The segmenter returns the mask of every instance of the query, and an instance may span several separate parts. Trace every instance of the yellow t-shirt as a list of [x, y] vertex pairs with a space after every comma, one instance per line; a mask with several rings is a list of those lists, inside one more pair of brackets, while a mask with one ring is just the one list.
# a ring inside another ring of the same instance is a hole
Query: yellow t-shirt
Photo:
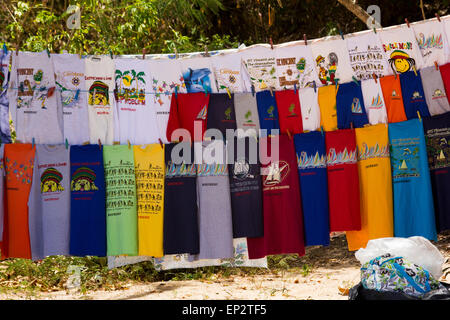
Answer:
[[386, 124], [380, 124], [376, 125], [355, 129], [358, 154], [358, 167], [360, 188], [361, 231], [350, 231], [346, 232], [349, 250], [356, 250], [366, 246], [368, 240], [393, 236], [393, 199], [392, 190], [391, 169], [389, 151], [388, 130]]
[[325, 131], [332, 131], [337, 130], [337, 121], [336, 100], [336, 96], [337, 90], [335, 85], [330, 85], [328, 86], [324, 86], [319, 88], [318, 95], [318, 102], [320, 110], [321, 125]]
[[164, 157], [164, 145], [161, 149], [161, 144], [149, 144], [151, 145], [134, 146], [135, 169], [138, 221], [139, 255], [158, 257], [163, 257], [163, 235], [164, 181], [165, 168]]

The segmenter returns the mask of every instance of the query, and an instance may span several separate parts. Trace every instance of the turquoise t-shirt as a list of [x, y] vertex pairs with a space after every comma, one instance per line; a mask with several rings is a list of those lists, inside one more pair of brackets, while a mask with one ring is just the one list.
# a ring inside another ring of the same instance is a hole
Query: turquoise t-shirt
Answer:
[[389, 138], [391, 153], [391, 163], [393, 179], [394, 217], [394, 236], [399, 237], [422, 236], [430, 240], [436, 240], [437, 236], [436, 232], [434, 206], [431, 189], [431, 184], [422, 121], [418, 119], [413, 119], [407, 121], [389, 124]]

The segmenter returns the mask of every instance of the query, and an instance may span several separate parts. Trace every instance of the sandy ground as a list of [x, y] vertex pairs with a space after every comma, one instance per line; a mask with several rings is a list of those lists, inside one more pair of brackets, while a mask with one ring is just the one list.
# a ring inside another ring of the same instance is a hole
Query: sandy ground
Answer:
[[[242, 299], [259, 300], [282, 299], [297, 299], [348, 300], [346, 290], [359, 282], [360, 275], [359, 270], [360, 266], [353, 253], [347, 251], [345, 236], [340, 236], [333, 238], [329, 247], [315, 247], [307, 248], [305, 256], [295, 261], [291, 271], [280, 271], [261, 275], [220, 277], [206, 280], [173, 281], [146, 283], [129, 283], [125, 289], [114, 291], [94, 291], [84, 294], [62, 291], [29, 295], [23, 292], [17, 293], [0, 294], [0, 300], [7, 299], [46, 299], [69, 300], [73, 299], [116, 300], [191, 299], [195, 300], [222, 299], [227, 300]], [[439, 241], [434, 243], [448, 260], [443, 269], [447, 272], [440, 281], [450, 282], [450, 232], [439, 236]], [[312, 269], [309, 273], [303, 273], [301, 267], [306, 264]]]

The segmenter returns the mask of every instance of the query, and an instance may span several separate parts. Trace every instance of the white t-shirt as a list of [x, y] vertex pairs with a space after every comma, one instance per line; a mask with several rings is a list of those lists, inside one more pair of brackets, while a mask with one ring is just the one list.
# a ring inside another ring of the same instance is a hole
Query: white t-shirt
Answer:
[[444, 24], [436, 20], [437, 21], [423, 21], [415, 23], [412, 27], [414, 31], [417, 42], [421, 51], [424, 65], [421, 67], [425, 67], [434, 66], [435, 61], [440, 65], [445, 64], [446, 60], [445, 53], [445, 46], [448, 46], [447, 42], [447, 38], [445, 34], [444, 28]]
[[115, 123], [114, 119], [115, 105], [114, 91], [115, 85], [114, 77], [115, 69], [114, 61], [108, 56], [93, 56], [85, 59], [85, 87], [89, 113], [89, 121], [90, 143], [97, 144], [99, 138], [102, 144], [113, 145], [115, 135], [114, 131]]
[[385, 57], [385, 53], [382, 47], [379, 35], [374, 33], [372, 30], [361, 35], [354, 35], [346, 37], [350, 60], [354, 75], [358, 80], [371, 79], [375, 73], [378, 78], [384, 76], [389, 75], [389, 66]]
[[449, 15], [444, 18], [446, 19], [441, 18], [441, 21], [444, 25], [444, 31], [446, 37], [446, 41], [444, 43], [445, 59], [445, 63], [449, 63], [450, 61], [450, 15]]
[[300, 102], [302, 121], [303, 131], [314, 131], [320, 128], [320, 110], [318, 102], [318, 89], [314, 90], [313, 88], [303, 88], [298, 91]]
[[289, 89], [293, 89], [295, 83], [298, 89], [306, 87], [313, 87], [313, 81], [315, 81], [317, 87], [319, 84], [319, 79], [318, 79], [314, 61], [311, 50], [311, 46], [295, 43], [297, 44], [292, 44], [278, 47], [274, 49], [276, 58], [277, 90]]
[[46, 51], [38, 53], [26, 52], [19, 52], [18, 55], [13, 54], [12, 68], [10, 84], [10, 90], [8, 90], [11, 116], [15, 127], [17, 140], [26, 143], [31, 143], [34, 139], [36, 144], [56, 144], [63, 143], [63, 129], [62, 110], [58, 104], [55, 89], [55, 76], [52, 62]]
[[226, 88], [228, 88], [231, 93], [237, 93], [244, 92], [245, 88], [242, 79], [242, 72], [241, 53], [237, 52], [232, 53], [217, 55], [213, 56], [211, 59], [217, 84], [218, 92], [225, 93], [227, 92]]
[[119, 123], [120, 143], [125, 145], [129, 141], [134, 145], [157, 143], [159, 138], [159, 130], [157, 124], [154, 106], [152, 102], [153, 97], [152, 92], [152, 79], [150, 73], [150, 62], [147, 60], [142, 60], [127, 58], [115, 58], [115, 67], [116, 65], [115, 77], [117, 92], [117, 106]]
[[206, 88], [209, 93], [213, 92], [213, 93], [217, 92], [216, 81], [210, 57], [194, 57], [180, 60], [183, 78], [187, 92], [189, 93], [200, 92], [204, 92]]
[[56, 91], [59, 104], [63, 111], [64, 139], [67, 139], [68, 143], [72, 145], [80, 145], [89, 141], [89, 121], [88, 114], [87, 97], [85, 93], [85, 62], [75, 54], [51, 54], [56, 78]]
[[324, 39], [313, 41], [311, 47], [319, 80], [320, 80], [319, 85], [334, 85], [336, 78], [339, 83], [351, 82], [353, 73], [350, 63], [349, 54], [347, 48], [346, 41], [340, 38], [336, 39]]
[[413, 69], [414, 64], [417, 72], [423, 65], [422, 55], [411, 27], [409, 29], [406, 25], [402, 25], [391, 28], [385, 29], [378, 31], [382, 44], [382, 46], [385, 52], [385, 58], [388, 62], [389, 66], [389, 74], [393, 75], [395, 69], [397, 73], [403, 73]]
[[253, 85], [256, 92], [267, 90], [271, 87], [275, 89], [277, 85], [275, 54], [271, 47], [266, 45], [256, 45], [249, 48], [243, 49], [242, 52], [241, 58], [245, 71], [243, 75], [243, 78], [247, 92], [251, 92], [251, 86]]
[[373, 125], [380, 123], [388, 123], [386, 108], [384, 99], [379, 80], [375, 81], [374, 79], [361, 80], [361, 88], [366, 112], [370, 124]]
[[166, 136], [167, 123], [169, 118], [171, 100], [172, 94], [177, 86], [179, 93], [185, 93], [186, 89], [181, 72], [181, 68], [179, 60], [171, 59], [161, 59], [157, 60], [149, 60], [152, 80], [152, 99], [153, 107], [156, 113], [157, 127], [158, 125], [160, 138], [164, 143], [168, 143]]

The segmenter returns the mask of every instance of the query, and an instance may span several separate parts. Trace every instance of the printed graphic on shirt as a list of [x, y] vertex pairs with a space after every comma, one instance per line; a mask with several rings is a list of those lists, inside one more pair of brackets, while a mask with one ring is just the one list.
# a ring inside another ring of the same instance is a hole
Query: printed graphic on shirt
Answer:
[[240, 89], [237, 83], [240, 76], [240, 72], [237, 70], [232, 70], [228, 68], [219, 68], [221, 69], [217, 70], [215, 75], [216, 77], [219, 88], [219, 90], [226, 90], [228, 87], [232, 92], [236, 92], [240, 90]]
[[263, 169], [264, 173], [263, 178], [263, 182], [264, 190], [272, 190], [282, 188], [289, 188], [289, 186], [275, 187], [278, 185], [286, 178], [290, 171], [290, 166], [286, 161], [280, 160], [282, 161], [273, 162], [267, 167]]
[[420, 177], [419, 162], [419, 138], [392, 139], [391, 158], [391, 163], [393, 174], [393, 179], [405, 178], [412, 177]]
[[274, 113], [273, 115], [274, 109], [275, 109], [273, 105], [272, 105], [266, 110], [267, 112], [267, 116], [271, 119], [264, 119], [267, 120], [273, 120], [274, 118]]
[[312, 75], [315, 71], [313, 66], [307, 63], [306, 59], [304, 57], [300, 57], [298, 60], [294, 57], [289, 57], [285, 58], [277, 58], [276, 61], [278, 76], [279, 87], [285, 88], [290, 87], [297, 85], [301, 88], [311, 86], [312, 88], [313, 84], [312, 81], [306, 81], [312, 78]]
[[302, 151], [299, 158], [299, 156], [297, 153], [297, 161], [298, 169], [305, 170], [303, 169], [320, 168], [326, 168], [326, 158], [324, 154], [320, 155], [318, 151], [313, 155], [308, 156], [307, 152], [303, 151]]
[[256, 126], [251, 118], [252, 118], [252, 114], [251, 110], [249, 110], [245, 113], [244, 118], [245, 116], [245, 123], [242, 125], [247, 126]]
[[152, 78], [152, 88], [155, 94], [154, 93], [154, 98], [155, 102], [159, 103], [160, 106], [164, 104], [164, 97], [170, 97], [173, 92], [175, 92], [175, 87], [179, 91], [180, 91], [180, 87], [185, 87], [184, 81], [183, 77], [180, 77], [179, 82], [180, 80], [180, 83], [176, 83], [172, 81], [171, 83], [166, 82], [165, 80], [159, 80], [156, 78]]
[[88, 101], [89, 105], [102, 106], [107, 106], [110, 104], [109, 99], [109, 87], [103, 82], [98, 80], [93, 82], [89, 89], [89, 96]]
[[98, 190], [98, 188], [95, 184], [96, 175], [94, 171], [87, 167], [81, 167], [74, 171], [72, 175], [71, 186], [71, 190], [74, 191], [78, 191], [82, 192], [87, 191], [93, 191]]
[[357, 162], [357, 154], [356, 149], [350, 151], [350, 152], [345, 148], [340, 152], [336, 153], [336, 152], [335, 148], [330, 148], [327, 155], [327, 166], [332, 166], [344, 164], [353, 164]]
[[362, 109], [361, 104], [359, 98], [355, 97], [353, 100], [351, 107], [352, 113], [361, 114], [362, 114]]
[[[404, 73], [414, 69], [416, 64], [414, 59], [409, 56], [409, 54], [404, 51], [400, 50], [394, 50], [390, 55], [390, 57], [388, 61], [394, 73]], [[412, 50], [412, 44], [409, 42], [402, 44], [402, 43], [397, 46], [408, 49]], [[392, 47], [387, 48], [384, 44], [383, 46], [386, 52]]]
[[23, 184], [30, 184], [32, 181], [32, 170], [34, 166], [33, 163], [34, 162], [31, 158], [27, 161], [29, 162], [25, 164], [17, 162], [16, 160], [12, 161], [9, 157], [5, 157], [5, 169], [6, 177], [7, 181], [11, 181], [12, 177], [16, 178], [17, 181]]
[[423, 102], [424, 100], [423, 95], [422, 97], [418, 91], [414, 91], [411, 97], [411, 102]]
[[[108, 216], [116, 215], [120, 215], [121, 210], [128, 210], [133, 208], [136, 200], [135, 187], [135, 171], [133, 162], [129, 161], [120, 161], [120, 163], [112, 166], [111, 161], [105, 162], [105, 183], [107, 192], [106, 193], [106, 208], [108, 211]], [[114, 213], [115, 209], [118, 213]]]
[[171, 161], [168, 161], [166, 165], [166, 178], [170, 178], [189, 177], [195, 177], [196, 175], [196, 169], [197, 171], [195, 164], [184, 164], [186, 163], [179, 164], [175, 164]]
[[400, 100], [401, 98], [396, 91], [397, 90], [392, 90], [391, 97], [393, 100]]
[[183, 72], [183, 77], [186, 88], [188, 93], [203, 92], [207, 91], [208, 93], [212, 93], [211, 84], [211, 79], [210, 75], [212, 74], [211, 69], [206, 68], [195, 69], [189, 68]]
[[157, 214], [161, 213], [163, 203], [162, 203], [164, 191], [164, 168], [157, 164], [149, 164], [148, 167], [141, 167], [139, 163], [135, 166], [136, 178], [137, 206], [139, 214]]
[[362, 148], [357, 148], [358, 152], [358, 161], [366, 160], [372, 158], [387, 158], [390, 156], [388, 144], [380, 147], [378, 143], [374, 145], [369, 147], [366, 143], [363, 143]]
[[61, 92], [61, 98], [62, 104], [64, 108], [69, 108], [78, 106], [80, 102], [81, 96], [81, 87], [80, 89], [81, 82], [80, 78], [84, 78], [84, 73], [70, 72], [66, 71], [64, 72], [58, 72], [54, 75], [56, 80], [55, 82], [58, 88]]
[[115, 73], [115, 77], [116, 85], [118, 89], [116, 98], [118, 102], [133, 105], [145, 105], [145, 85], [146, 83], [144, 78], [146, 73], [142, 71], [138, 72], [135, 70], [127, 70], [123, 72], [116, 69]]
[[430, 170], [445, 168], [450, 168], [450, 143], [449, 145], [450, 137], [450, 127], [445, 128], [430, 129], [426, 132], [427, 140], [427, 147], [429, 164]]
[[40, 181], [41, 179], [41, 193], [45, 193], [63, 191], [65, 190], [61, 184], [61, 182], [63, 178], [62, 174], [57, 170], [53, 167], [45, 169], [41, 176]]
[[46, 77], [44, 77], [44, 73], [41, 69], [35, 70], [32, 68], [17, 68], [18, 81], [19, 85], [18, 84], [17, 109], [24, 107], [26, 108], [39, 107], [42, 109], [46, 109], [45, 102], [54, 94], [55, 87], [50, 87], [50, 83]]
[[289, 113], [288, 117], [297, 117], [297, 115], [294, 111], [295, 108], [295, 104], [292, 103], [289, 107], [288, 109]]
[[371, 105], [370, 103], [369, 109], [380, 109], [384, 106], [381, 96], [380, 98], [380, 94], [377, 94], [377, 96], [372, 98]]
[[204, 105], [203, 107], [198, 114], [196, 118], [198, 120], [206, 120], [207, 118], [207, 105]]
[[259, 91], [267, 89], [270, 87], [275, 87], [277, 77], [276, 76], [275, 61], [275, 57], [270, 57], [266, 58], [258, 58], [248, 59], [243, 62], [247, 70], [250, 77], [252, 83], [256, 91]]
[[422, 32], [417, 35], [416, 39], [424, 57], [426, 57], [432, 53], [432, 49], [443, 49], [443, 43], [442, 34], [437, 34], [431, 33], [426, 36]]
[[197, 176], [211, 176], [228, 175], [228, 168], [227, 164], [208, 164], [202, 163], [204, 164], [198, 164], [197, 167]]
[[385, 72], [384, 54], [381, 47], [375, 44], [368, 44], [367, 47], [362, 47], [355, 45], [353, 49], [349, 49], [350, 63], [352, 67], [353, 71], [356, 76], [357, 80], [364, 80], [372, 78], [374, 73], [379, 77], [384, 76]]
[[255, 176], [250, 172], [250, 165], [246, 158], [239, 158], [241, 159], [237, 159], [233, 165], [233, 178], [239, 180], [244, 180], [248, 178], [252, 180]]
[[340, 82], [338, 78], [336, 78], [336, 73], [338, 65], [338, 57], [336, 53], [330, 52], [326, 57], [321, 56], [323, 55], [318, 55], [315, 59], [318, 72], [318, 76], [321, 83], [325, 85], [330, 84], [335, 84], [336, 81]]
[[446, 98], [446, 96], [444, 92], [440, 89], [439, 88], [435, 90], [434, 91], [432, 95], [432, 98], [433, 100]]

